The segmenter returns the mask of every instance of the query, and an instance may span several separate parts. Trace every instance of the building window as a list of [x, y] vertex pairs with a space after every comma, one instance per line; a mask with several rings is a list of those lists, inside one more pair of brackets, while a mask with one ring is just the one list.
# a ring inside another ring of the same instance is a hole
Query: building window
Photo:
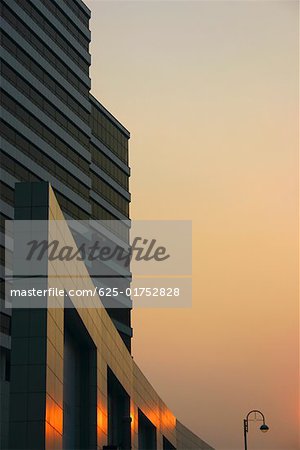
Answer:
[[2, 313], [0, 313], [0, 329], [1, 333], [8, 335], [10, 335], [11, 327], [11, 318], [9, 315]]
[[96, 448], [97, 436], [97, 431], [95, 426], [97, 415], [97, 387], [96, 348], [94, 343], [80, 317], [68, 298], [68, 306], [66, 306], [64, 313], [64, 374], [63, 405], [64, 413], [63, 436], [63, 448], [67, 450]]
[[3, 381], [10, 381], [10, 351], [7, 349], [3, 347], [0, 347], [0, 380]]
[[164, 436], [163, 437], [163, 450], [176, 450], [176, 446], [175, 448], [168, 439]]
[[139, 450], [155, 450], [157, 447], [157, 443], [156, 428], [148, 418], [145, 416], [139, 408], [138, 415], [138, 442]]
[[109, 367], [108, 369], [108, 444], [108, 448], [115, 448], [119, 450], [127, 450], [131, 448], [131, 430], [130, 407], [130, 398], [129, 396], [119, 381]]

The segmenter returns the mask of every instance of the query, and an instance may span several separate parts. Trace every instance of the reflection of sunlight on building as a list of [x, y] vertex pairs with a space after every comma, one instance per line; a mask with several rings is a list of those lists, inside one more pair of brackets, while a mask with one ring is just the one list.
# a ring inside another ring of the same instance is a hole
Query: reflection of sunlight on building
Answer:
[[158, 407], [157, 407], [150, 409], [151, 408], [146, 408], [142, 410], [145, 415], [150, 421], [157, 429], [160, 429], [161, 425], [160, 416], [160, 411]]
[[143, 411], [146, 416], [155, 427], [160, 430], [169, 429], [167, 430], [171, 431], [175, 430], [176, 424], [176, 419], [172, 412], [168, 409], [166, 407], [160, 406], [162, 407], [156, 406], [158, 407], [152, 408], [153, 409], [147, 408], [143, 409]]
[[104, 433], [107, 434], [107, 412], [103, 405], [102, 406], [100, 402], [98, 402], [97, 411], [97, 424], [98, 434]]
[[62, 407], [57, 404], [49, 395], [47, 395], [46, 404], [46, 436], [47, 434], [47, 430], [49, 434], [50, 432], [50, 428], [54, 428], [58, 433], [62, 435], [63, 431], [63, 412]]
[[51, 448], [55, 439], [55, 431], [53, 427], [46, 421], [45, 424], [45, 431], [47, 446]]
[[132, 435], [136, 430], [137, 432], [137, 421], [135, 413], [134, 405], [132, 401], [131, 400], [130, 413], [131, 423], [131, 427]]
[[175, 430], [176, 424], [176, 419], [172, 412], [170, 410], [166, 409], [164, 409], [161, 413], [161, 426], [164, 428], [168, 428], [172, 430]]

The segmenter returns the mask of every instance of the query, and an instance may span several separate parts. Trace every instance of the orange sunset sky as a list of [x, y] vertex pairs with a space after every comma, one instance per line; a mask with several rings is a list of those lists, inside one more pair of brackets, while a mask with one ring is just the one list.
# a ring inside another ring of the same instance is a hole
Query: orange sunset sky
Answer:
[[299, 450], [299, 314], [298, 291], [298, 81], [299, 3], [295, 1], [110, 1], [90, 0], [86, 2], [92, 13], [91, 27], [92, 35], [92, 93], [131, 131], [130, 152], [132, 205], [131, 214], [132, 219], [193, 219], [193, 307], [184, 309], [138, 309], [133, 312], [134, 341], [133, 348], [134, 357], [151, 382], [181, 421], [219, 450], [243, 450], [243, 418], [250, 409], [262, 409], [271, 432], [262, 435], [252, 423], [249, 434], [249, 448], [256, 450]]

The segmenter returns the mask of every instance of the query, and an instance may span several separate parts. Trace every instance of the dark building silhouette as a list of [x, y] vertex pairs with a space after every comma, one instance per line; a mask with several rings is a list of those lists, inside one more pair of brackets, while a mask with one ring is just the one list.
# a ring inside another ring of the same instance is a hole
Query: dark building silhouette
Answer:
[[[90, 34], [89, 27], [90, 11], [82, 1], [65, 0], [4, 0], [1, 5], [2, 26], [1, 35], [2, 44], [1, 59], [1, 180], [0, 189], [1, 225], [1, 341], [1, 376], [4, 381], [9, 378], [10, 341], [10, 313], [4, 306], [4, 220], [14, 219], [14, 192], [16, 183], [22, 181], [50, 181], [66, 218], [85, 220], [90, 218], [98, 220], [128, 220], [130, 197], [129, 189], [128, 142], [130, 135], [124, 126], [90, 94], [91, 81], [89, 77], [90, 56], [89, 52]], [[109, 313], [129, 351], [132, 333], [129, 308], [110, 308]], [[123, 221], [118, 232], [124, 241], [128, 240], [128, 231]], [[4, 385], [1, 391], [3, 397], [7, 398], [8, 388]], [[7, 403], [4, 399], [4, 411]]]

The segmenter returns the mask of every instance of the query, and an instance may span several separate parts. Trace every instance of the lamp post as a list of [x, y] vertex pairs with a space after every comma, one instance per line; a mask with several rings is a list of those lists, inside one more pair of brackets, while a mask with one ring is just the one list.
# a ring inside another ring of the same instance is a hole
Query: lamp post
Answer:
[[[264, 422], [263, 423], [260, 427], [260, 430], [263, 432], [267, 432], [269, 429], [265, 422], [265, 418], [263, 414], [263, 413], [258, 410], [253, 410], [249, 412], [244, 420], [244, 449], [246, 450], [248, 449], [247, 442], [247, 436], [249, 425], [249, 417], [253, 412], [255, 415], [255, 420], [260, 421]], [[262, 417], [260, 419], [256, 419], [256, 414], [258, 414]]]

